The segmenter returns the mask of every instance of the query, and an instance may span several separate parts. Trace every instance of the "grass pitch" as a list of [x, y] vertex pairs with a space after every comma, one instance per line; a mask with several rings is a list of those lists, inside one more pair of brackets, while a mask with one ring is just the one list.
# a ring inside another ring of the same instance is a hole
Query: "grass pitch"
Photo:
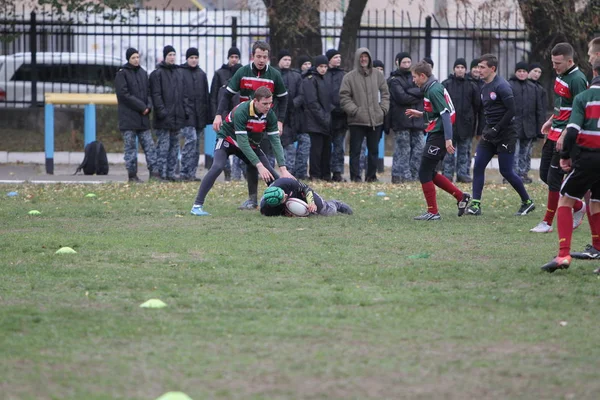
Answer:
[[[167, 391], [183, 391], [194, 399], [401, 399], [597, 399], [600, 388], [597, 371], [599, 358], [599, 279], [591, 273], [596, 263], [575, 261], [570, 270], [548, 275], [538, 269], [556, 254], [556, 233], [543, 235], [527, 232], [542, 218], [546, 191], [541, 185], [529, 187], [538, 208], [531, 216], [513, 217], [520, 203], [514, 191], [502, 186], [485, 187], [482, 217], [457, 217], [454, 198], [438, 192], [442, 222], [416, 222], [411, 219], [426, 209], [419, 186], [317, 184], [313, 187], [326, 198], [338, 198], [352, 205], [356, 215], [327, 218], [268, 218], [235, 209], [245, 198], [245, 184], [219, 184], [210, 192], [205, 208], [214, 215], [199, 219], [188, 215], [198, 186], [191, 184], [0, 186], [0, 231], [0, 397], [4, 399], [155, 399]], [[573, 249], [581, 249], [590, 239], [586, 222], [574, 234]], [[168, 304], [164, 309], [143, 309], [138, 305], [155, 297]], [[73, 247], [79, 254], [54, 255], [61, 246]], [[20, 192], [16, 198], [5, 196], [12, 189]], [[41, 211], [39, 217], [26, 214], [33, 209]], [[85, 198], [90, 191], [98, 197]]]

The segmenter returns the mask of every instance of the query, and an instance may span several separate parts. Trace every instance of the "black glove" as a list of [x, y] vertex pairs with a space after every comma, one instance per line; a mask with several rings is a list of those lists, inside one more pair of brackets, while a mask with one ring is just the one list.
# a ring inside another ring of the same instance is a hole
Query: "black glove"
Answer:
[[497, 129], [495, 127], [487, 126], [483, 129], [482, 133], [483, 139], [487, 140], [488, 141], [493, 141], [497, 138], [499, 133]]

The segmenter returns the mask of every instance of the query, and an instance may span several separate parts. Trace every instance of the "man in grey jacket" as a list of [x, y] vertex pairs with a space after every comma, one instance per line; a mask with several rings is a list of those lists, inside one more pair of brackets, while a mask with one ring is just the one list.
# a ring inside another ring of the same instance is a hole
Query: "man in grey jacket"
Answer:
[[347, 116], [350, 133], [350, 179], [355, 182], [360, 182], [359, 166], [362, 141], [366, 136], [368, 153], [367, 171], [364, 179], [368, 182], [376, 182], [377, 163], [379, 155], [378, 147], [385, 116], [389, 109], [389, 92], [387, 83], [382, 73], [373, 67], [373, 62], [370, 52], [367, 48], [359, 48], [355, 54], [354, 69], [343, 77], [340, 90], [340, 104]]
[[118, 103], [118, 116], [119, 128], [122, 132], [124, 141], [124, 156], [129, 182], [141, 182], [137, 175], [137, 155], [136, 136], [144, 151], [148, 168], [151, 177], [158, 177], [155, 148], [150, 128], [149, 114], [152, 108], [151, 103], [147, 72], [140, 65], [140, 59], [138, 51], [132, 47], [126, 50], [127, 63], [117, 72], [115, 80], [115, 87]]

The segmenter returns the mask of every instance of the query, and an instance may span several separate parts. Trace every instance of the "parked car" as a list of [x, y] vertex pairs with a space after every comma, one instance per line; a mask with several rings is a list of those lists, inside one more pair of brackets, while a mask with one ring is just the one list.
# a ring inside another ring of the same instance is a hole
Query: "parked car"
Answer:
[[[73, 93], [104, 93], [113, 91], [115, 75], [124, 61], [115, 57], [95, 54], [77, 53], [59, 53], [42, 52], [36, 53], [37, 77], [37, 89], [36, 104], [40, 106], [44, 105], [44, 92]], [[32, 86], [33, 70], [30, 52], [0, 56], [0, 107], [27, 107], [32, 105]]]

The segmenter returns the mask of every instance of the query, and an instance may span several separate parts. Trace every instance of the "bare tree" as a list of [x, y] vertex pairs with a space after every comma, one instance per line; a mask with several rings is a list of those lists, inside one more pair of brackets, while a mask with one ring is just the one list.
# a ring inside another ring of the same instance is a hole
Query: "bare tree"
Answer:
[[342, 30], [340, 36], [339, 50], [341, 54], [344, 68], [348, 70], [352, 69], [353, 65], [355, 52], [357, 47], [357, 38], [363, 14], [368, 0], [350, 0], [346, 13], [344, 16]]

